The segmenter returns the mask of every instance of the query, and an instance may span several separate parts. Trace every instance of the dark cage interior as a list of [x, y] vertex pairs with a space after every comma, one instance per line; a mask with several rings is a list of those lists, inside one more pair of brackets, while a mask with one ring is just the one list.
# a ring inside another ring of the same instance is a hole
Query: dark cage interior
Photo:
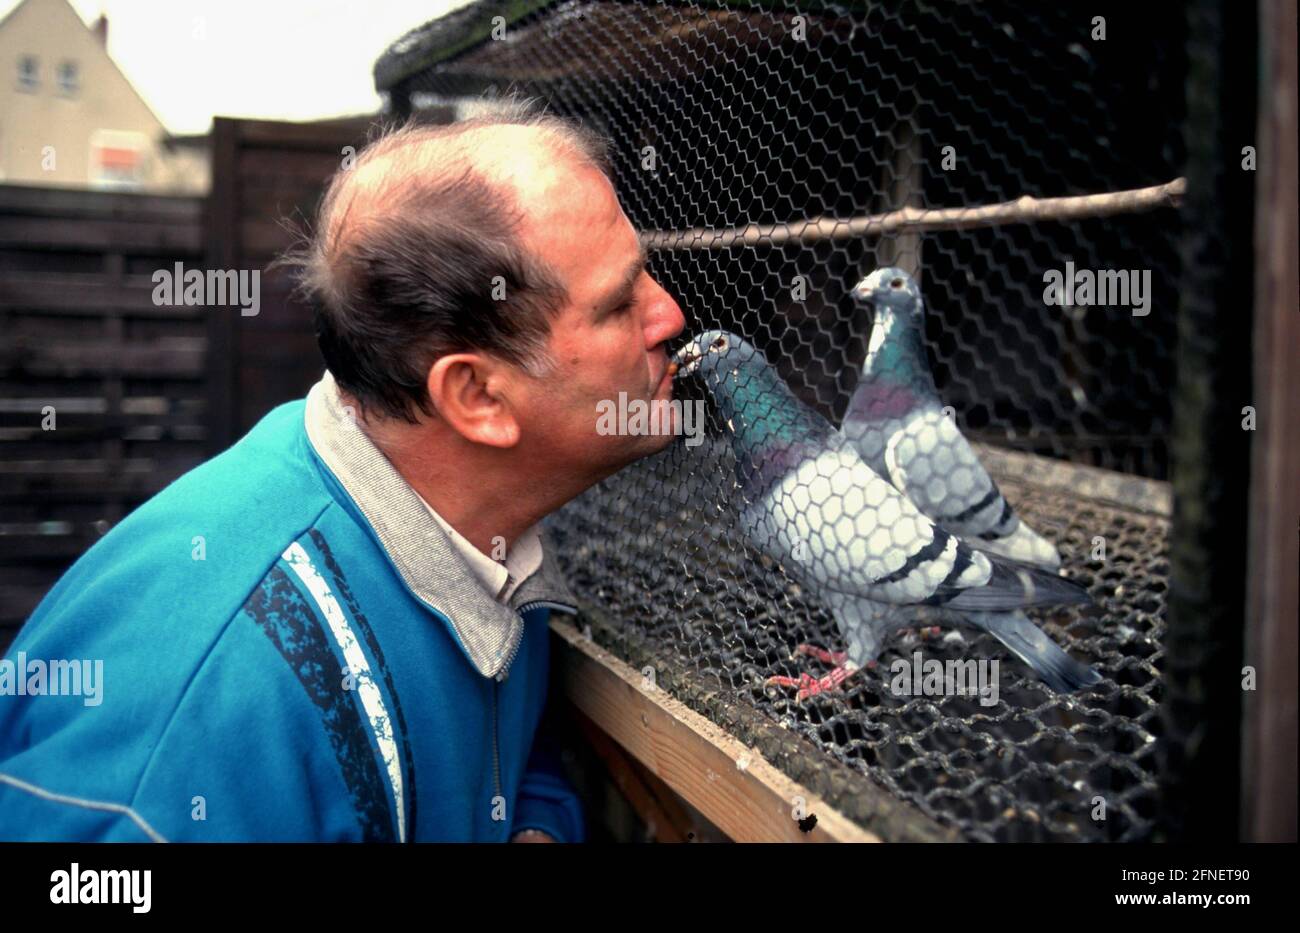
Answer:
[[[844, 645], [816, 591], [738, 531], [748, 502], [738, 484], [723, 412], [710, 400], [709, 436], [699, 447], [680, 444], [609, 479], [553, 517], [552, 530], [593, 636], [763, 753], [834, 806], [890, 839], [1137, 840], [1158, 836], [1171, 519], [1170, 463], [1185, 213], [1170, 185], [1185, 175], [1192, 17], [1159, 4], [1011, 5], [997, 3], [703, 4], [558, 3], [477, 3], [402, 37], [375, 68], [396, 113], [517, 90], [597, 128], [614, 140], [615, 182], [629, 218], [651, 244], [651, 272], [684, 308], [690, 332], [724, 328], [755, 344], [801, 401], [838, 425], [857, 386], [874, 320], [849, 292], [871, 269], [894, 264], [916, 276], [925, 299], [924, 345], [939, 395], [1023, 519], [1058, 547], [1066, 575], [1085, 586], [1100, 610], [1054, 607], [1029, 613], [1060, 646], [1104, 675], [1101, 683], [1074, 694], [1054, 693], [989, 635], [903, 622], [877, 662], [836, 690], [801, 700], [767, 679], [827, 670], [795, 649], [805, 643], [841, 651]], [[1158, 188], [1142, 205], [1064, 217], [1048, 213], [995, 224], [971, 216], [931, 228], [882, 222], [855, 234], [846, 221], [908, 209], [969, 211], [1027, 197], [1057, 199]], [[918, 650], [929, 659], [992, 658], [1001, 660], [1001, 698], [989, 707], [968, 696], [895, 696], [886, 671]], [[1146, 290], [1127, 305], [1047, 304], [1045, 274], [1072, 270], [1132, 270]], [[842, 219], [813, 236], [804, 220]]]

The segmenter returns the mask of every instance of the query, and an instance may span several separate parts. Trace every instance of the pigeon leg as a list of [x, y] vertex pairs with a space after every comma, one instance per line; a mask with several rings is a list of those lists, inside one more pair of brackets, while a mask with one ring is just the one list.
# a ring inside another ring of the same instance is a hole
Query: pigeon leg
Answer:
[[835, 667], [843, 665], [847, 658], [847, 652], [833, 652], [808, 643], [801, 643], [796, 648], [794, 653], [796, 657], [806, 655], [811, 656], [825, 664]]
[[802, 701], [822, 693], [836, 692], [844, 681], [861, 669], [847, 661], [832, 670], [829, 674], [816, 678], [807, 673], [801, 673], [798, 678], [781, 675], [776, 675], [768, 678], [765, 683], [769, 685], [798, 688], [797, 700]]

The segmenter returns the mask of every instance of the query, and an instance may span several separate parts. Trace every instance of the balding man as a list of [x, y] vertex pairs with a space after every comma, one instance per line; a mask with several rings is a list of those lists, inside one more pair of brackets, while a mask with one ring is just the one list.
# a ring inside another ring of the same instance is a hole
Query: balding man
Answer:
[[[672, 392], [666, 344], [685, 324], [679, 307], [646, 271], [644, 252], [610, 182], [605, 142], [579, 126], [519, 105], [446, 127], [407, 126], [376, 141], [330, 183], [310, 246], [291, 258], [317, 309], [316, 329], [327, 370], [305, 399], [274, 409], [231, 449], [189, 473], [117, 525], [67, 572], [25, 625], [0, 669], [22, 679], [23, 692], [0, 693], [0, 838], [50, 840], [580, 840], [584, 834], [581, 808], [538, 730], [548, 678], [548, 614], [574, 610], [537, 523], [601, 478], [671, 442], [670, 434], [623, 436], [597, 431], [598, 406], [616, 398], [667, 401]], [[33, 664], [44, 664], [50, 688], [58, 661], [103, 661], [98, 703], [36, 686]]]

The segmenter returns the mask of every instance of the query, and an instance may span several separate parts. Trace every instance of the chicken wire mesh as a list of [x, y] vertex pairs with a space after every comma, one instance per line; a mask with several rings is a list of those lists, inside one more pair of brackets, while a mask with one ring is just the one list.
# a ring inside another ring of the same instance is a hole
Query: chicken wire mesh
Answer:
[[[802, 653], [808, 645], [843, 652], [847, 643], [828, 606], [827, 574], [854, 574], [865, 561], [880, 569], [857, 592], [879, 596], [928, 537], [914, 528], [872, 552], [869, 531], [900, 520], [864, 493], [865, 531], [801, 561], [788, 538], [808, 535], [810, 503], [786, 486], [777, 518], [754, 530], [754, 518], [794, 441], [756, 467], [735, 444], [737, 409], [717, 396], [735, 355], [708, 378], [680, 380], [677, 396], [707, 402], [708, 437], [696, 447], [680, 443], [597, 486], [549, 521], [559, 554], [594, 636], [775, 761], [836, 807], [889, 838], [1129, 841], [1150, 838], [1156, 825], [1170, 513], [1167, 476], [1182, 224], [1168, 197], [1104, 214], [933, 229], [877, 224], [864, 235], [841, 224], [814, 236], [801, 221], [959, 208], [969, 221], [980, 205], [1148, 189], [1172, 183], [1182, 173], [1187, 24], [1167, 10], [919, 3], [710, 5], [569, 2], [531, 6], [478, 3], [403, 37], [375, 69], [396, 110], [518, 90], [612, 138], [615, 183], [629, 220], [647, 235], [651, 273], [682, 305], [690, 333], [719, 329], [756, 347], [808, 417], [798, 441], [836, 446], [818, 433], [841, 424], [861, 383], [871, 335], [885, 320], [879, 304], [854, 299], [853, 288], [870, 270], [895, 265], [914, 276], [925, 303], [915, 344], [947, 421], [968, 438], [1015, 512], [1059, 550], [1065, 576], [1083, 586], [1096, 604], [1036, 607], [1028, 613], [1055, 643], [1102, 676], [1078, 693], [1055, 692], [986, 631], [942, 627], [914, 603], [951, 594], [966, 561], [944, 552], [890, 623], [879, 659], [832, 689], [804, 698], [772, 677], [826, 676], [838, 660]], [[899, 696], [886, 673], [918, 652], [928, 660], [1000, 659], [1000, 696], [990, 707], [971, 695]], [[1144, 308], [1047, 304], [1045, 274], [1074, 269], [1146, 272]], [[794, 487], [835, 478], [823, 460]], [[743, 394], [752, 374], [729, 382]]]

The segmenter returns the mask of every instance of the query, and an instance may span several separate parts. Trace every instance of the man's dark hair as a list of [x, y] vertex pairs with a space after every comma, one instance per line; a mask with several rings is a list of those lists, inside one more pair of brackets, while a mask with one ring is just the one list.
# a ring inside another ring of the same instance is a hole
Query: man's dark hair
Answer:
[[475, 130], [504, 125], [536, 127], [543, 142], [558, 155], [611, 175], [607, 140], [578, 123], [538, 111], [533, 102], [508, 99], [486, 113], [447, 125], [409, 123], [381, 134], [328, 183], [314, 231], [303, 247], [276, 262], [294, 268], [299, 291], [315, 306], [316, 336], [326, 364], [340, 386], [362, 407], [415, 424], [418, 411], [434, 415], [425, 384], [430, 367], [441, 355], [472, 350], [491, 353], [540, 377], [554, 365], [544, 350], [551, 322], [569, 300], [562, 283], [549, 265], [525, 249], [517, 238], [521, 217], [511, 185], [474, 167]]

